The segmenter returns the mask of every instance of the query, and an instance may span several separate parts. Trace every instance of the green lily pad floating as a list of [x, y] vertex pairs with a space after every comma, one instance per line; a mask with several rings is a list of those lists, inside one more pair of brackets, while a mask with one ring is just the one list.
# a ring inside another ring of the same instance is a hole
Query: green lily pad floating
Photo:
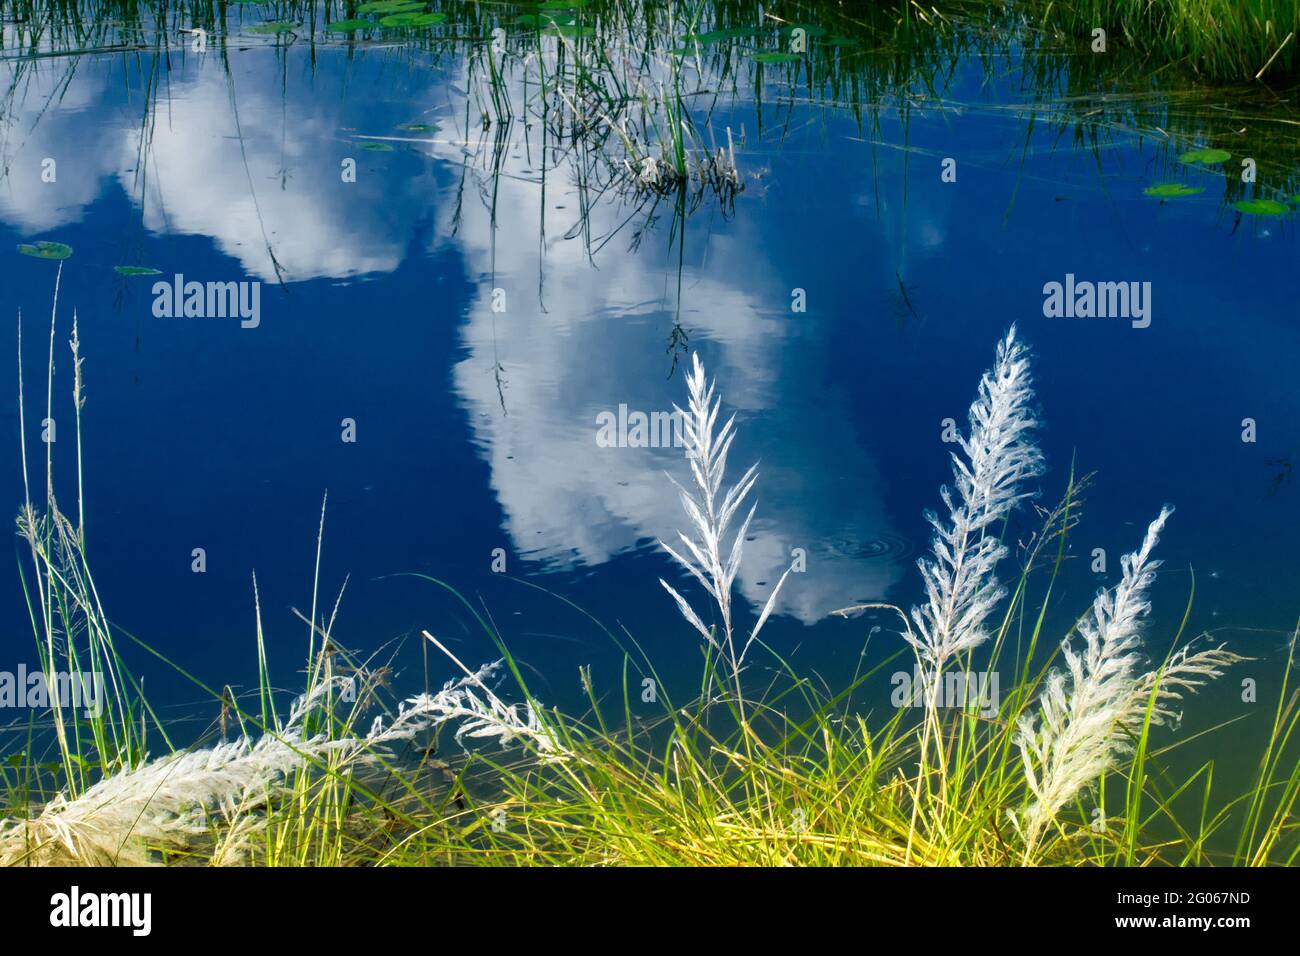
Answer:
[[1233, 204], [1235, 209], [1245, 214], [1265, 216], [1277, 216], [1289, 213], [1291, 209], [1287, 204], [1275, 200], [1265, 199], [1240, 200]]
[[1208, 148], [1189, 151], [1179, 156], [1179, 162], [1195, 165], [1211, 165], [1220, 164], [1227, 161], [1231, 154], [1226, 150]]
[[858, 40], [852, 38], [840, 36], [831, 36], [821, 41], [821, 45], [844, 48], [854, 48], [860, 45]]
[[291, 32], [297, 29], [298, 24], [287, 22], [269, 22], [256, 25], [248, 29], [250, 33], [261, 35], [277, 35]]
[[430, 133], [439, 131], [441, 127], [435, 124], [411, 123], [409, 124], [399, 124], [398, 129], [409, 132], [413, 132]]
[[48, 241], [39, 241], [32, 244], [20, 244], [17, 248], [19, 253], [36, 258], [50, 260], [63, 260], [69, 258], [73, 252], [71, 247], [63, 243]]
[[382, 26], [389, 28], [423, 28], [444, 22], [448, 16], [443, 13], [422, 13], [408, 12], [394, 14], [383, 17], [379, 21]]
[[1290, 196], [1290, 201], [1294, 203], [1300, 204], [1300, 194]]
[[1164, 183], [1148, 187], [1144, 191], [1144, 195], [1161, 198], [1174, 198], [1195, 195], [1204, 192], [1204, 187], [1196, 187], [1181, 183]]
[[358, 7], [357, 13], [376, 13], [389, 14], [418, 11], [424, 9], [425, 3], [421, 0], [373, 0], [373, 2], [367, 2]]
[[380, 152], [389, 152], [393, 151], [393, 147], [387, 143], [370, 141], [359, 144], [359, 148], [369, 151]]
[[158, 270], [150, 267], [118, 265], [114, 267], [114, 271], [123, 276], [139, 276], [158, 275], [162, 273]]
[[539, 5], [539, 9], [543, 11], [554, 10], [558, 11], [580, 9], [586, 6], [587, 0], [547, 0]]
[[366, 20], [343, 20], [334, 22], [326, 26], [326, 32], [335, 32], [340, 33], [373, 28], [374, 24], [370, 21]]
[[763, 51], [752, 54], [752, 59], [761, 64], [774, 64], [798, 61], [802, 59], [801, 55], [780, 51]]

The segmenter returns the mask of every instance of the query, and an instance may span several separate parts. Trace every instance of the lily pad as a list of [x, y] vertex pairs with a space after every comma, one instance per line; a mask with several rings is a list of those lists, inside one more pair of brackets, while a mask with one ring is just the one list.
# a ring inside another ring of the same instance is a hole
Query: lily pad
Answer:
[[405, 12], [385, 16], [379, 21], [382, 26], [390, 28], [423, 28], [444, 22], [447, 18], [447, 14], [441, 13], [427, 13]]
[[336, 21], [326, 26], [326, 32], [335, 32], [340, 33], [373, 28], [374, 24], [370, 21], [366, 20], [344, 20], [340, 21]]
[[860, 45], [859, 41], [852, 38], [840, 36], [832, 36], [820, 41], [821, 45], [844, 48], [855, 48]]
[[587, 0], [546, 0], [537, 8], [543, 11], [558, 10], [556, 11], [579, 9], [586, 6]]
[[409, 124], [401, 124], [396, 128], [409, 132], [417, 132], [428, 133], [440, 131], [441, 127], [436, 124], [411, 123]]
[[370, 141], [358, 144], [360, 149], [377, 152], [389, 152], [393, 151], [393, 147], [387, 143]]
[[160, 270], [148, 267], [136, 266], [128, 266], [118, 265], [113, 268], [117, 273], [126, 276], [140, 276], [157, 275], [161, 274]]
[[297, 24], [289, 22], [270, 22], [255, 25], [249, 28], [249, 32], [253, 34], [264, 35], [277, 35], [291, 32], [297, 29]]
[[1220, 164], [1227, 161], [1231, 154], [1227, 151], [1221, 149], [1206, 148], [1186, 152], [1179, 156], [1179, 162], [1195, 165], [1211, 165]]
[[1144, 195], [1161, 198], [1174, 198], [1195, 195], [1204, 192], [1204, 187], [1196, 187], [1181, 183], [1164, 183], [1148, 187], [1144, 191]]
[[1287, 204], [1275, 200], [1265, 199], [1240, 200], [1233, 204], [1235, 209], [1245, 214], [1265, 216], [1277, 216], [1289, 213], [1291, 209]]
[[761, 64], [774, 64], [798, 61], [802, 59], [801, 55], [780, 51], [763, 51], [752, 54], [752, 59]]
[[357, 13], [378, 13], [389, 14], [407, 12], [412, 12], [424, 9], [425, 3], [420, 0], [373, 0], [373, 2], [367, 2], [358, 7]]
[[20, 244], [17, 248], [20, 253], [31, 257], [49, 260], [63, 260], [69, 258], [73, 252], [71, 247], [63, 243], [48, 241], [39, 241], [32, 244]]

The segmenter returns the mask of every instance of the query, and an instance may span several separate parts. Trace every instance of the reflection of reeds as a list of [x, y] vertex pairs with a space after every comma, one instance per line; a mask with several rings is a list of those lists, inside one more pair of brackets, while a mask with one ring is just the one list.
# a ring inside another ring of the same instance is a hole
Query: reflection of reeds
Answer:
[[[679, 201], [691, 208], [716, 195], [725, 207], [742, 183], [734, 150], [712, 141], [714, 112], [740, 105], [755, 112], [758, 136], [770, 128], [779, 138], [791, 102], [826, 107], [851, 116], [878, 141], [884, 119], [896, 114], [905, 125], [914, 107], [1013, 110], [1033, 129], [1051, 128], [1050, 140], [1093, 150], [1100, 162], [1104, 145], [1134, 134], [1169, 143], [1175, 157], [1187, 144], [1232, 143], [1248, 148], [1260, 172], [1258, 195], [1291, 196], [1298, 190], [1295, 109], [1260, 85], [1222, 89], [1206, 85], [1249, 81], [1267, 64], [1264, 78], [1285, 87], [1300, 66], [1299, 0], [1239, 4], [1232, 0], [1099, 0], [1059, 5], [1040, 0], [1006, 9], [964, 0], [927, 4], [871, 4], [848, 15], [839, 4], [818, 0], [800, 3], [797, 18], [825, 30], [796, 62], [762, 64], [753, 55], [784, 48], [786, 22], [752, 4], [723, 0], [667, 7], [652, 0], [590, 0], [562, 30], [542, 18], [520, 23], [517, 8], [442, 0], [428, 4], [448, 19], [428, 29], [327, 33], [326, 24], [351, 17], [347, 4], [292, 1], [276, 5], [275, 18], [302, 24], [296, 33], [259, 38], [258, 43], [308, 48], [313, 71], [323, 49], [344, 49], [350, 58], [372, 48], [419, 63], [466, 64], [465, 116], [484, 126], [512, 127], [512, 136], [483, 138], [478, 149], [513, 151], [522, 125], [540, 123], [590, 196]], [[159, 10], [141, 2], [18, 0], [1, 49], [15, 74], [4, 95], [10, 106], [26, 92], [25, 75], [48, 64], [70, 79], [79, 55], [124, 52], [123, 68], [138, 70], [147, 98], [142, 130], [149, 131], [154, 98], [168, 86], [160, 80], [160, 63], [187, 50], [176, 31], [192, 26], [208, 31], [208, 54], [229, 69], [232, 42], [247, 42], [246, 30], [264, 17], [253, 9], [182, 1]], [[983, 70], [986, 84], [1003, 91], [1004, 104], [958, 103], [951, 95], [952, 81], [970, 65]], [[1112, 33], [1106, 54], [1088, 53], [1091, 30], [1104, 22]], [[1235, 176], [1225, 179], [1225, 205], [1248, 192]]]

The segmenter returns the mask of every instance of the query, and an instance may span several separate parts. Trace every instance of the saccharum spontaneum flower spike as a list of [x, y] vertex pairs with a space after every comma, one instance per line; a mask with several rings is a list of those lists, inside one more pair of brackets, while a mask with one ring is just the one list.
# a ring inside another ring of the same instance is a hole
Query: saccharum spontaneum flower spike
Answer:
[[981, 644], [988, 636], [983, 623], [1004, 594], [993, 572], [1006, 551], [993, 527], [1030, 493], [1022, 490], [1024, 482], [1042, 472], [1042, 456], [1029, 434], [1038, 423], [1030, 407], [1033, 397], [1028, 353], [1012, 326], [998, 346], [994, 367], [984, 374], [969, 413], [969, 436], [957, 438], [962, 454], [952, 454], [956, 494], [946, 486], [940, 492], [949, 514], [946, 520], [931, 512], [926, 515], [935, 532], [932, 556], [919, 559], [928, 602], [911, 610], [916, 632], [905, 634], [932, 675], [937, 673], [948, 658]]
[[1244, 659], [1219, 647], [1192, 654], [1188, 646], [1173, 654], [1165, 666], [1139, 676], [1141, 624], [1150, 609], [1147, 595], [1160, 563], [1150, 556], [1173, 509], [1166, 506], [1149, 526], [1140, 549], [1121, 558], [1122, 580], [1111, 590], [1103, 589], [1094, 600], [1092, 616], [1077, 625], [1085, 645], [1079, 654], [1067, 639], [1062, 646], [1065, 668], [1049, 673], [1038, 714], [1026, 713], [1020, 719], [1016, 736], [1032, 801], [1018, 821], [1029, 853], [1036, 844], [1045, 826], [1062, 807], [1114, 765], [1116, 759], [1131, 750], [1131, 738], [1122, 728], [1137, 731], [1149, 712], [1152, 725], [1166, 724], [1175, 715], [1168, 702], [1182, 697], [1178, 690], [1192, 690], [1221, 674], [1224, 667]]
[[735, 435], [734, 414], [715, 432], [721, 404], [714, 383], [709, 382], [697, 352], [686, 378], [689, 399], [687, 411], [674, 405], [695, 487], [694, 495], [669, 475], [697, 537], [678, 532], [684, 553], [661, 541], [663, 548], [699, 582], [717, 605], [723, 629], [720, 640], [679, 592], [661, 578], [660, 583], [674, 599], [684, 618], [714, 647], [725, 654], [736, 676], [750, 647], [769, 617], [789, 572], [788, 568], [777, 583], [744, 645], [737, 651], [732, 622], [731, 591], [742, 560], [743, 546], [756, 506], [752, 504], [728, 546], [726, 539], [728, 528], [758, 479], [757, 464], [751, 466], [737, 483], [720, 496], [728, 453]]
[[566, 759], [570, 754], [539, 718], [531, 703], [507, 705], [485, 685], [504, 663], [497, 660], [448, 683], [438, 692], [409, 698], [389, 722], [377, 717], [367, 735], [305, 734], [303, 727], [307, 716], [328, 706], [332, 691], [340, 691], [351, 678], [335, 677], [318, 683], [294, 701], [283, 730], [265, 733], [255, 741], [247, 737], [205, 748], [168, 754], [106, 777], [75, 798], [59, 794], [31, 819], [0, 819], [0, 865], [145, 865], [155, 862], [155, 850], [186, 850], [214, 834], [214, 813], [225, 831], [213, 861], [242, 863], [268, 819], [260, 810], [290, 794], [291, 775], [327, 763], [333, 774], [344, 774], [380, 759], [387, 745], [458, 720], [457, 738], [490, 738], [504, 746], [519, 740], [531, 744], [540, 762], [549, 763]]

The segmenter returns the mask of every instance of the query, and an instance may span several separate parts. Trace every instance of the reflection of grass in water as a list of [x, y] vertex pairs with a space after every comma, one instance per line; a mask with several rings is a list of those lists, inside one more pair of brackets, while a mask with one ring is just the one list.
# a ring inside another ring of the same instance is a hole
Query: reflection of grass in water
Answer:
[[[1300, 118], [1266, 90], [1206, 89], [1205, 78], [1238, 79], [1240, 74], [1207, 71], [1161, 43], [1113, 40], [1104, 56], [1088, 52], [1086, 23], [1097, 17], [1137, 30], [1137, 5], [1126, 1], [1052, 6], [1043, 19], [1005, 17], [993, 7], [953, 0], [926, 11], [913, 4], [872, 5], [847, 15], [839, 5], [812, 0], [760, 21], [758, 6], [736, 0], [709, 0], [690, 6], [620, 0], [544, 3], [540, 7], [438, 0], [382, 0], [358, 5], [291, 2], [265, 8], [179, 3], [160, 16], [136, 0], [84, 0], [56, 5], [20, 0], [14, 7], [18, 23], [6, 30], [10, 50], [29, 60], [103, 49], [170, 51], [177, 27], [203, 28], [210, 48], [225, 61], [228, 36], [256, 29], [268, 33], [265, 43], [386, 47], [445, 61], [464, 56], [482, 84], [470, 92], [478, 110], [495, 123], [529, 112], [529, 103], [510, 103], [510, 87], [527, 79], [538, 100], [532, 114], [550, 117], [556, 128], [608, 151], [612, 170], [634, 167], [625, 184], [642, 177], [644, 159], [658, 153], [671, 160], [658, 171], [689, 180], [688, 159], [716, 186], [736, 177], [735, 170], [712, 168], [721, 132], [708, 129], [709, 112], [744, 93], [758, 116], [758, 136], [770, 130], [782, 139], [791, 104], [817, 104], [844, 111], [875, 133], [890, 111], [905, 117], [915, 105], [984, 108], [951, 101], [947, 88], [964, 60], [983, 63], [990, 82], [1005, 84], [1007, 62], [1020, 65], [1024, 88], [1005, 91], [1029, 123], [1095, 151], [1125, 130], [1168, 142], [1173, 150], [1227, 145], [1256, 160], [1261, 180], [1257, 191], [1229, 176], [1223, 202], [1290, 196], [1300, 187], [1296, 159]], [[1272, 21], [1243, 13], [1226, 16], [1228, 47], [1244, 57], [1251, 46], [1238, 38], [1261, 30], [1260, 45], [1294, 17], [1297, 0], [1268, 0]], [[1140, 4], [1167, 14], [1144, 26], [1153, 37], [1168, 23], [1186, 23], [1194, 10], [1184, 2]], [[1272, 60], [1269, 77], [1294, 76], [1298, 43], [1291, 42]], [[629, 142], [606, 127], [601, 117], [644, 127]], [[797, 28], [807, 49], [791, 52]], [[406, 26], [388, 28], [380, 21], [397, 16]], [[499, 48], [490, 41], [497, 28], [505, 38]]]
[[[1232, 662], [1231, 655], [1174, 653], [1145, 678], [1120, 666], [1086, 698], [1076, 694], [1098, 665], [1082, 661], [1071, 683], [1050, 674], [1055, 639], [1043, 622], [1079, 514], [1082, 481], [1071, 478], [1062, 500], [1023, 547], [1021, 568], [1000, 604], [984, 605], [987, 570], [953, 609], [954, 620], [987, 622], [992, 655], [983, 672], [1012, 674], [997, 700], [921, 701], [882, 719], [861, 712], [869, 681], [913, 666], [899, 635], [912, 633], [906, 617], [880, 663], [831, 689], [758, 641], [751, 650], [767, 659], [742, 670], [734, 643], [692, 611], [705, 640], [698, 695], [675, 699], [631, 634], [606, 632], [624, 652], [622, 676], [610, 686], [579, 670], [589, 709], [576, 717], [541, 707], [490, 620], [441, 581], [501, 651], [502, 664], [472, 671], [426, 631], [452, 676], [445, 687], [388, 707], [389, 668], [355, 658], [334, 636], [335, 607], [317, 601], [321, 540], [309, 616], [306, 691], [284, 717], [270, 680], [259, 614], [256, 635], [260, 686], [248, 697], [192, 679], [220, 713], [196, 749], [175, 749], [116, 646], [125, 635], [106, 618], [88, 566], [80, 496], [75, 518], [63, 515], [52, 486], [25, 507], [20, 526], [32, 551], [24, 576], [43, 671], [105, 669], [111, 689], [100, 717], [54, 705], [51, 728], [32, 728], [21, 749], [0, 762], [4, 805], [0, 828], [0, 863], [477, 864], [1212, 864], [1290, 863], [1300, 851], [1291, 817], [1300, 788], [1293, 736], [1299, 721], [1286, 670], [1255, 780], [1215, 781], [1213, 758], [1184, 778], [1172, 771], [1170, 757], [1190, 741], [1157, 742], [1152, 729], [1166, 717], [1170, 689], [1186, 692]], [[732, 495], [701, 504], [701, 494], [724, 488], [722, 434], [708, 394], [693, 412], [692, 446], [702, 458], [690, 521], [721, 536], [690, 551], [705, 583], [730, 580], [722, 539]], [[1132, 649], [1152, 566], [1145, 557], [1130, 559], [1123, 585], [1083, 618], [1071, 643], [1077, 652], [1094, 638], [1124, 654]], [[996, 436], [1020, 442], [1017, 422], [1033, 396], [1011, 397], [1015, 369], [986, 380], [976, 419], [998, 462], [969, 464], [978, 483], [1024, 457]], [[1018, 749], [1025, 733], [1059, 734], [1073, 727], [1072, 741], [1028, 778]], [[996, 563], [997, 542], [951, 534], [934, 568], [971, 550]], [[981, 485], [967, 493], [935, 529], [953, 533], [984, 495]], [[944, 652], [956, 672], [972, 668], [961, 637]], [[928, 622], [948, 619], [941, 577]], [[74, 405], [85, 399], [73, 329]], [[1063, 707], [1036, 721], [1045, 687]], [[515, 690], [492, 686], [492, 671], [506, 671]], [[998, 479], [1000, 501], [1019, 491]], [[1050, 791], [1047, 818], [1033, 816]], [[984, 456], [979, 440], [964, 451]]]

